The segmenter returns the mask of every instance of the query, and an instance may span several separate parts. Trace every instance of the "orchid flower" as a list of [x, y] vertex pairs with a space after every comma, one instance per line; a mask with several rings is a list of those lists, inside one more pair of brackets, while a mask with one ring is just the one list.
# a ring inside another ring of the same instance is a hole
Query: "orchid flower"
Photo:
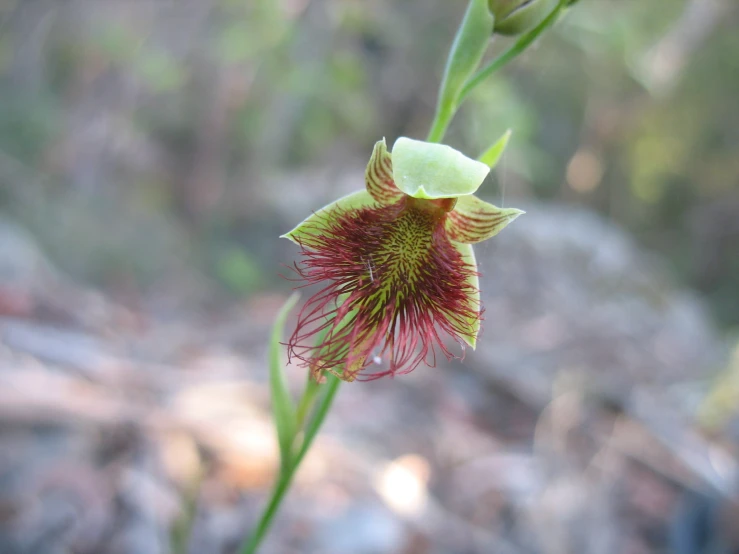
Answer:
[[471, 244], [491, 238], [523, 212], [515, 208], [500, 209], [473, 196], [491, 169], [485, 164], [471, 159], [448, 146], [400, 137], [389, 153], [384, 139], [376, 143], [365, 173], [366, 189], [350, 194], [319, 210], [283, 236], [301, 246], [302, 262], [294, 266], [304, 285], [318, 284], [324, 287], [308, 300], [298, 316], [297, 328], [288, 341], [289, 355], [299, 360], [318, 381], [325, 370], [346, 381], [375, 379], [383, 376], [409, 373], [422, 362], [434, 366], [437, 348], [449, 359], [455, 357], [441, 338], [445, 334], [461, 345], [474, 348], [482, 319], [477, 265]]

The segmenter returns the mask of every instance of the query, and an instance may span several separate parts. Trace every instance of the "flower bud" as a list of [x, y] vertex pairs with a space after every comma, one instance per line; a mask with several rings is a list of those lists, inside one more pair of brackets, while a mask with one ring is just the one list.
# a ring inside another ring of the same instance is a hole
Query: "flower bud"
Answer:
[[560, 0], [488, 0], [489, 9], [495, 18], [494, 27], [494, 32], [503, 35], [515, 35], [524, 33], [532, 29], [544, 20], [556, 7]]

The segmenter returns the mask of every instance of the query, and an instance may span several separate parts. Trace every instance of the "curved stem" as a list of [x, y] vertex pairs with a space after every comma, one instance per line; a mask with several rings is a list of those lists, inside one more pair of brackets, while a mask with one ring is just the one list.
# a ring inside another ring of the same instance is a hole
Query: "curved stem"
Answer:
[[254, 532], [249, 538], [240, 551], [241, 554], [254, 554], [261, 543], [267, 531], [271, 525], [273, 519], [291, 483], [295, 470], [296, 466], [294, 466], [280, 477], [266, 507]]
[[[567, 0], [561, 0], [550, 14], [536, 27], [522, 36], [506, 51], [472, 76], [461, 88], [453, 102], [439, 103], [430, 131], [426, 140], [430, 142], [440, 142], [443, 138], [448, 126], [467, 95], [477, 86], [490, 76], [499, 70], [524, 51], [549, 27], [555, 22], [564, 8], [568, 4]], [[440, 94], [440, 99], [445, 95]]]
[[464, 98], [477, 86], [490, 76], [499, 70], [528, 48], [543, 32], [555, 22], [566, 4], [566, 0], [561, 0], [555, 8], [540, 24], [530, 31], [519, 38], [510, 48], [479, 71], [465, 83], [460, 92], [457, 102], [457, 107], [461, 104]]
[[463, 19], [456, 33], [447, 58], [443, 77], [439, 89], [434, 122], [427, 138], [427, 142], [440, 142], [456, 109], [458, 95], [465, 82], [471, 77], [481, 61], [487, 48], [494, 26], [494, 19], [489, 9], [487, 0], [469, 0]]
[[[306, 428], [304, 437], [297, 455], [287, 469], [281, 472], [278, 480], [255, 530], [240, 550], [240, 554], [254, 554], [257, 550], [270, 527], [291, 484], [298, 467], [310, 448], [328, 413], [341, 383], [335, 376], [329, 375], [325, 387], [325, 391], [321, 399], [316, 412]], [[315, 398], [315, 391], [318, 387], [312, 388], [308, 387], [304, 395], [304, 399], [310, 395], [312, 399], [307, 400], [305, 404], [305, 414]], [[301, 407], [305, 403], [301, 402]]]

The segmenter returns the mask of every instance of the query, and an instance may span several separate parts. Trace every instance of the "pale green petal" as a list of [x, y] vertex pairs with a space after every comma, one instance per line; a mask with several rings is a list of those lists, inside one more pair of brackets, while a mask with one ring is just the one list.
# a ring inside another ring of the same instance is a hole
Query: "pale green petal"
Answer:
[[496, 166], [506, 148], [510, 138], [512, 131], [509, 129], [490, 147], [479, 157], [479, 161], [492, 169]]
[[[477, 337], [480, 329], [481, 322], [479, 316], [481, 306], [479, 287], [479, 277], [475, 274], [468, 277], [467, 282], [475, 292], [471, 293], [469, 297], [469, 306], [478, 317], [470, 318], [465, 320], [463, 326], [458, 329], [461, 338], [471, 347], [475, 350]], [[452, 242], [452, 244], [461, 254], [465, 263], [473, 267], [475, 273], [477, 273], [477, 264], [473, 249], [471, 245], [462, 243]]]
[[330, 225], [333, 213], [355, 209], [376, 207], [379, 205], [366, 190], [362, 190], [345, 196], [315, 212], [289, 232], [282, 235], [280, 238], [286, 238], [297, 244], [319, 234]]
[[466, 196], [458, 199], [454, 209], [447, 215], [445, 226], [450, 239], [464, 243], [472, 244], [483, 241], [496, 235], [510, 223], [525, 212], [514, 208], [500, 208], [481, 200], [474, 196]]
[[392, 163], [391, 155], [387, 150], [385, 138], [375, 144], [372, 155], [365, 172], [366, 187], [371, 196], [379, 203], [385, 205], [391, 204], [401, 199], [404, 195], [396, 186], [393, 180]]
[[460, 152], [448, 146], [400, 137], [395, 142], [392, 152], [392, 162], [395, 185], [404, 193], [413, 197], [427, 199], [450, 198], [473, 194], [479, 187], [490, 170], [488, 166], [465, 156]]

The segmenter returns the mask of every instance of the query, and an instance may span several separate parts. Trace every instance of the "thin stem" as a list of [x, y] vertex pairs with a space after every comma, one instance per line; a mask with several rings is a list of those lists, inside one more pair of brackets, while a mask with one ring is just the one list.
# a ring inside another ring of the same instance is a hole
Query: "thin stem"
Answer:
[[469, 0], [463, 19], [456, 33], [447, 58], [443, 77], [440, 85], [435, 116], [431, 129], [427, 138], [427, 142], [438, 142], [443, 138], [447, 127], [456, 109], [457, 99], [462, 86], [480, 64], [486, 50], [493, 28], [494, 19], [489, 10], [487, 0]]
[[452, 119], [456, 110], [456, 106], [450, 105], [445, 105], [438, 108], [433, 122], [427, 138], [427, 142], [441, 142]]
[[320, 385], [311, 377], [309, 372], [305, 389], [298, 406], [296, 413], [296, 428], [299, 432], [303, 427], [304, 423], [307, 416], [313, 406], [318, 393], [320, 389]]
[[[321, 388], [325, 388], [325, 392], [321, 398], [314, 417], [309, 421], [299, 452], [288, 468], [280, 472], [279, 478], [266, 507], [255, 530], [241, 549], [240, 554], [254, 554], [257, 550], [270, 527], [289, 488], [293, 478], [300, 464], [310, 448], [328, 413], [341, 383], [339, 379], [330, 374], [327, 378], [327, 384]], [[304, 417], [313, 401], [304, 401], [309, 395], [315, 398], [319, 386], [312, 387], [310, 382], [301, 400], [300, 406], [306, 405]]]
[[328, 375], [327, 378], [326, 390], [313, 418], [311, 419], [305, 432], [305, 436], [299, 452], [295, 459], [294, 468], [298, 466], [307, 452], [321, 427], [331, 407], [337, 392], [342, 381], [333, 375]]
[[514, 45], [479, 71], [471, 78], [467, 81], [460, 91], [455, 109], [459, 107], [465, 98], [472, 90], [486, 79], [499, 70], [528, 48], [542, 33], [556, 21], [559, 15], [566, 4], [566, 0], [561, 0], [557, 6], [540, 24], [530, 31], [519, 38]]
[[288, 490], [297, 466], [295, 464], [283, 474], [281, 474], [267, 506], [263, 512], [259, 522], [254, 532], [250, 537], [241, 550], [241, 554], [254, 554], [261, 543], [274, 518], [285, 495]]
[[[440, 94], [440, 100], [427, 138], [427, 142], [440, 142], [443, 138], [448, 127], [457, 111], [469, 93], [477, 86], [490, 76], [499, 70], [524, 51], [549, 27], [555, 22], [562, 11], [567, 4], [567, 0], [561, 0], [555, 8], [540, 24], [517, 40], [514, 45], [475, 74], [465, 82], [452, 102], [443, 102], [444, 94]], [[442, 83], [442, 91], [444, 88], [444, 83]]]

